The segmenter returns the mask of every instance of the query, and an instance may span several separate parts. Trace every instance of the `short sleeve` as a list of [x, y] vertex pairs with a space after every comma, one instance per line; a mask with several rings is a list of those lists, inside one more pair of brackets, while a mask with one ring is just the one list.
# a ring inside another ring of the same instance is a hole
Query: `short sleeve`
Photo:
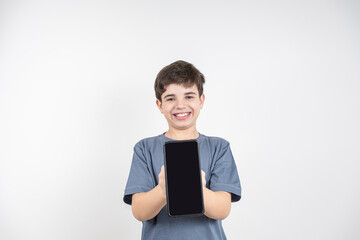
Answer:
[[154, 182], [150, 171], [149, 170], [145, 156], [144, 152], [144, 148], [140, 142], [135, 145], [134, 150], [132, 162], [128, 179], [127, 184], [125, 189], [123, 201], [126, 203], [131, 205], [132, 201], [132, 195], [136, 193], [150, 191], [154, 186]]
[[211, 175], [210, 184], [210, 189], [213, 191], [225, 191], [231, 193], [231, 198], [232, 202], [240, 201], [241, 196], [241, 186], [235, 162], [230, 148], [230, 144], [224, 140], [223, 141], [217, 155], [215, 153], [215, 160]]

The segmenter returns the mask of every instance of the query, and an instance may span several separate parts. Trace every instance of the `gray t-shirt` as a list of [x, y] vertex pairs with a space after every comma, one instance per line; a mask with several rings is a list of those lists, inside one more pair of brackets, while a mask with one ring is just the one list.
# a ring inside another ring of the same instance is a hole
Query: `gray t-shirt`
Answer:
[[[226, 140], [216, 137], [210, 137], [200, 134], [200, 136], [196, 139], [198, 143], [201, 168], [205, 173], [206, 187], [214, 191], [225, 191], [231, 193], [232, 202], [240, 201], [241, 195], [241, 188], [237, 170], [231, 151], [229, 144]], [[165, 206], [156, 217], [150, 220], [143, 222], [142, 236], [142, 240], [147, 240], [154, 239], [159, 240], [194, 239], [221, 240], [226, 238], [224, 231], [222, 227], [221, 220], [215, 220], [205, 216], [195, 217], [181, 217], [175, 218], [169, 217]], [[132, 163], [123, 199], [125, 203], [131, 204], [132, 194], [143, 192], [148, 192], [158, 185], [158, 176], [164, 163], [163, 146], [166, 141], [174, 141], [162, 134], [158, 136], [144, 139], [140, 141], [135, 145]]]

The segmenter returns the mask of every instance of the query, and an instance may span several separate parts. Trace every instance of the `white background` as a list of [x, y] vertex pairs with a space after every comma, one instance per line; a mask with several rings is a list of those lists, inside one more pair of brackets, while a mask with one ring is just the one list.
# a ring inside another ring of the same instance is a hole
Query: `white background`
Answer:
[[222, 137], [230, 141], [243, 187], [243, 198], [233, 205], [231, 214], [223, 223], [228, 239], [271, 240], [305, 239], [310, 240], [360, 239], [360, 233], [360, 94], [360, 1], [124, 1], [94, 0], [90, 1], [0, 1], [0, 240], [53, 240], [68, 239], [81, 240], [140, 239], [141, 223], [132, 217], [131, 210], [122, 200], [135, 142], [143, 138], [160, 134], [167, 130], [166, 121], [156, 107], [153, 86], [156, 75], [162, 67], [180, 58], [193, 63], [206, 77], [205, 91], [206, 102], [198, 120], [198, 132]]

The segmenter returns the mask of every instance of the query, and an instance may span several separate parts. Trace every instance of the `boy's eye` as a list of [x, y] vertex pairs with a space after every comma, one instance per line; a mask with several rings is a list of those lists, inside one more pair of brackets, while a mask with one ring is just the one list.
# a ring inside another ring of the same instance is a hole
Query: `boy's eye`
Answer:
[[185, 98], [190, 99], [195, 98], [192, 96], [188, 96]]
[[167, 98], [166, 101], [174, 101], [174, 98]]

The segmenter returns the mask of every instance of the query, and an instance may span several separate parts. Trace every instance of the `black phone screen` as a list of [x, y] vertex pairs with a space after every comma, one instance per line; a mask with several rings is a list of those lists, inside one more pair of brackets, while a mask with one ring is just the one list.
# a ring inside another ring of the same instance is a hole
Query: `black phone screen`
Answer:
[[200, 215], [204, 212], [201, 172], [198, 148], [198, 144], [194, 139], [189, 141], [184, 141], [168, 142], [164, 144], [165, 165], [166, 188], [167, 192], [167, 207], [169, 216]]

